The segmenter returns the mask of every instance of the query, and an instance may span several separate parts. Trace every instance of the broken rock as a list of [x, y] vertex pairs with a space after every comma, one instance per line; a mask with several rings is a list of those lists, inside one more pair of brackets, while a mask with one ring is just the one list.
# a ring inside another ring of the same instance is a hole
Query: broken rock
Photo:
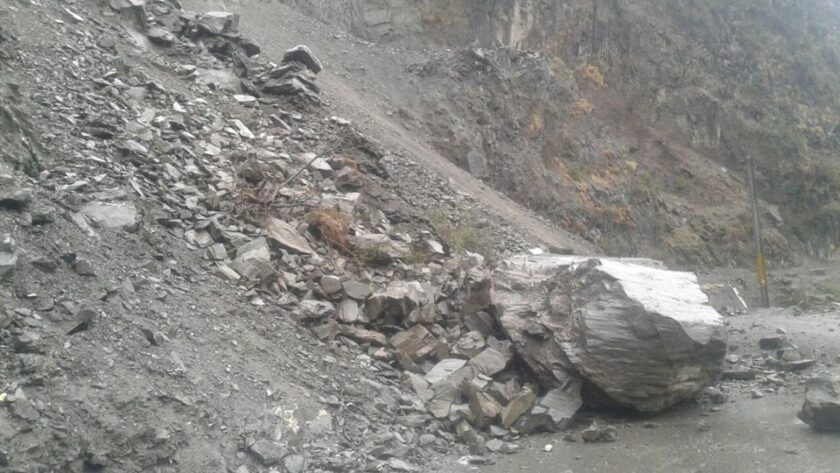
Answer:
[[453, 348], [453, 353], [470, 358], [474, 357], [483, 351], [487, 345], [484, 337], [479, 331], [469, 331], [460, 337]]
[[238, 29], [239, 18], [238, 14], [228, 12], [212, 11], [200, 15], [196, 20], [197, 26], [205, 32], [214, 35], [220, 35], [224, 33], [235, 33]]
[[85, 205], [80, 211], [96, 227], [113, 229], [117, 228], [130, 227], [136, 225], [138, 219], [138, 215], [134, 206], [129, 203], [118, 203], [92, 202]]
[[336, 317], [341, 323], [352, 324], [361, 321], [361, 312], [358, 304], [355, 300], [347, 298], [341, 301], [336, 310]]
[[301, 455], [297, 454], [293, 454], [287, 456], [284, 460], [284, 465], [286, 473], [304, 473], [307, 468], [307, 462], [305, 457]]
[[345, 325], [339, 325], [339, 333], [344, 336], [353, 340], [359, 343], [367, 343], [379, 346], [383, 346], [388, 343], [387, 338], [382, 334], [378, 332], [361, 328], [360, 327]]
[[294, 62], [298, 62], [304, 65], [315, 74], [319, 73], [323, 68], [323, 67], [320, 61], [308, 47], [304, 45], [299, 45], [286, 51], [283, 58], [283, 63]]
[[314, 320], [318, 320], [323, 319], [330, 315], [335, 310], [332, 304], [328, 302], [311, 299], [307, 299], [300, 302], [300, 310], [301, 314], [305, 319]]
[[342, 288], [341, 280], [336, 276], [327, 275], [320, 278], [320, 285], [325, 294], [332, 295], [338, 293]]
[[250, 446], [251, 453], [262, 463], [268, 466], [278, 464], [282, 461], [286, 453], [280, 446], [266, 439], [260, 439]]
[[426, 357], [435, 352], [438, 345], [438, 341], [426, 328], [421, 325], [415, 325], [410, 329], [396, 334], [389, 340], [392, 346], [403, 356], [414, 362]]
[[260, 237], [244, 244], [237, 248], [236, 257], [237, 260], [246, 261], [265, 262], [269, 262], [271, 257], [267, 241], [264, 237]]
[[20, 189], [12, 188], [10, 189], [6, 189], [0, 190], [0, 208], [2, 208], [19, 211], [28, 206], [32, 199], [32, 192], [27, 189]]
[[546, 409], [546, 414], [551, 420], [552, 430], [565, 430], [572, 419], [583, 404], [581, 394], [582, 380], [578, 379], [571, 379], [561, 387], [555, 388], [549, 391], [539, 400], [538, 404]]
[[426, 303], [429, 297], [421, 284], [415, 281], [410, 282], [396, 281], [391, 283], [386, 290], [375, 293], [368, 299], [366, 306], [366, 313], [371, 321], [378, 321], [391, 324], [401, 324], [412, 310]]
[[618, 441], [618, 432], [615, 427], [610, 425], [602, 426], [595, 421], [591, 426], [582, 432], [581, 436], [585, 443], [608, 443]]
[[817, 431], [840, 432], [840, 378], [826, 378], [822, 377], [809, 380], [806, 385], [806, 396], [805, 401], [797, 417]]
[[782, 349], [789, 346], [786, 336], [782, 334], [772, 336], [759, 339], [759, 348], [763, 350], [775, 350]]
[[536, 393], [529, 387], [525, 387], [504, 408], [501, 413], [501, 423], [504, 428], [510, 428], [521, 416], [530, 411], [536, 400]]
[[467, 361], [466, 360], [450, 358], [442, 360], [438, 363], [426, 374], [425, 379], [428, 383], [434, 385], [444, 380], [458, 370], [466, 365]]
[[436, 307], [432, 304], [428, 304], [424, 306], [416, 308], [409, 314], [408, 320], [409, 324], [425, 324], [429, 325], [434, 324], [437, 314]]
[[490, 395], [477, 389], [472, 388], [468, 390], [469, 405], [473, 415], [475, 427], [482, 428], [494, 422], [498, 418], [502, 411], [502, 406]]
[[372, 293], [372, 288], [370, 284], [357, 281], [348, 281], [343, 283], [343, 288], [346, 295], [351, 298], [360, 301], [365, 301]]
[[388, 235], [380, 234], [364, 234], [350, 237], [350, 242], [356, 250], [370, 255], [370, 259], [377, 262], [390, 262], [394, 259], [404, 257], [410, 254], [410, 248], [402, 242], [392, 240]]
[[14, 248], [14, 242], [9, 234], [0, 235], [0, 278], [3, 278], [13, 273], [16, 268], [18, 260], [18, 256]]
[[276, 218], [270, 217], [265, 222], [264, 227], [270, 239], [284, 249], [294, 253], [306, 255], [310, 255], [314, 252], [306, 240], [300, 234], [295, 227], [283, 221]]
[[492, 348], [487, 348], [470, 360], [468, 364], [476, 369], [477, 372], [491, 377], [504, 370], [512, 358]]
[[238, 40], [238, 44], [243, 50], [248, 57], [252, 57], [261, 53], [261, 48], [258, 43], [251, 39], [247, 38], [242, 38]]
[[663, 270], [652, 262], [648, 264], [611, 259], [589, 259], [571, 256], [546, 255], [515, 257], [505, 262], [494, 272], [495, 286], [493, 304], [502, 308], [499, 319], [519, 354], [545, 385], [563, 385], [555, 373], [560, 366], [569, 374], [578, 373], [593, 383], [618, 404], [647, 412], [658, 411], [692, 398], [705, 387], [714, 383], [723, 373], [726, 343], [722, 317], [708, 304], [708, 297], [700, 290], [695, 274]]
[[234, 270], [228, 266], [223, 264], [220, 264], [213, 269], [214, 274], [224, 279], [234, 282], [238, 281], [240, 279], [240, 275]]

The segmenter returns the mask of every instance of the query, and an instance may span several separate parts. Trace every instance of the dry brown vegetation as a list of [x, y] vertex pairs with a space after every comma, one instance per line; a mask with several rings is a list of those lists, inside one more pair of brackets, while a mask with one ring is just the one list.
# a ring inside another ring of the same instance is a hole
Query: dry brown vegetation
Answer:
[[571, 114], [576, 118], [581, 118], [590, 113], [594, 110], [594, 106], [585, 98], [581, 98], [574, 103], [571, 109]]
[[349, 216], [337, 210], [321, 207], [313, 210], [308, 213], [305, 219], [310, 226], [312, 233], [333, 248], [339, 251], [345, 252], [349, 252], [349, 244], [348, 240], [350, 224], [351, 220]]
[[588, 85], [597, 89], [605, 88], [605, 79], [598, 67], [590, 64], [581, 64], [575, 69], [580, 82], [584, 85]]

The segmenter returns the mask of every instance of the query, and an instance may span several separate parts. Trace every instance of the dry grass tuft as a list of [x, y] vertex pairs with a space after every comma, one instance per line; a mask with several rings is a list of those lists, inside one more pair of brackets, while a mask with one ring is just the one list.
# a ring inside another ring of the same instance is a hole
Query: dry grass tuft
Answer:
[[581, 118], [590, 113], [594, 110], [594, 106], [585, 98], [581, 98], [574, 103], [571, 110], [571, 114], [576, 118]]
[[313, 210], [307, 214], [306, 219], [314, 235], [322, 240], [331, 247], [340, 251], [345, 252], [349, 251], [349, 245], [348, 238], [351, 220], [349, 216], [337, 210], [325, 208], [321, 207]]
[[584, 84], [589, 84], [596, 89], [600, 89], [606, 86], [604, 77], [598, 67], [590, 64], [581, 64], [575, 69], [579, 77]]

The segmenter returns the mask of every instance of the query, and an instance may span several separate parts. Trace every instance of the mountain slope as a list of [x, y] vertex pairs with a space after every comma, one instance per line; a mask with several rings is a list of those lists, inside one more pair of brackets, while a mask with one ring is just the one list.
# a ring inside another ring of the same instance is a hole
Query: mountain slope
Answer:
[[[425, 94], [412, 93], [411, 86], [392, 97], [424, 129], [443, 154], [466, 169], [477, 162], [478, 174], [498, 189], [613, 252], [663, 256], [674, 262], [708, 265], [747, 264], [750, 256], [742, 161], [750, 154], [758, 161], [760, 193], [771, 204], [778, 205], [788, 226], [778, 229], [775, 217], [766, 224], [771, 254], [779, 262], [802, 250], [824, 255], [836, 241], [839, 177], [835, 156], [840, 144], [838, 79], [840, 6], [837, 1], [662, 1], [583, 0], [547, 3], [529, 0], [484, 2], [478, 7], [460, 0], [311, 2], [290, 1], [300, 9], [342, 25], [366, 39], [411, 50], [431, 46], [434, 57], [416, 69], [424, 72], [417, 80], [433, 82]], [[495, 47], [511, 48], [480, 58], [450, 55], [447, 64], [438, 60], [448, 54], [439, 47]], [[539, 52], [528, 64], [516, 58], [522, 48]]]

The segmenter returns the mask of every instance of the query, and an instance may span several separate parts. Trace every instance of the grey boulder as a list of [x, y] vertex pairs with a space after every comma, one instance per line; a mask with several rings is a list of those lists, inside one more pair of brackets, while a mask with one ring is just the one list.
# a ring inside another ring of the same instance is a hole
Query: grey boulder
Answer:
[[577, 376], [584, 378], [605, 394], [612, 403], [646, 412], [660, 411], [682, 401], [690, 399], [721, 376], [726, 355], [726, 341], [722, 318], [708, 303], [708, 297], [700, 290], [695, 274], [664, 270], [659, 263], [649, 260], [590, 259], [570, 256], [545, 255], [515, 257], [503, 263], [494, 273], [493, 310], [521, 358], [529, 365], [544, 386], [564, 386]]
[[840, 432], [840, 378], [813, 378], [806, 383], [806, 398], [798, 417], [804, 422], [816, 430], [834, 432]]
[[319, 73], [323, 68], [323, 67], [320, 61], [308, 47], [304, 45], [299, 45], [286, 51], [283, 58], [283, 63], [293, 62], [298, 62], [304, 65], [315, 74]]
[[226, 33], [234, 33], [238, 31], [239, 15], [232, 12], [212, 11], [200, 15], [196, 20], [197, 26], [202, 30], [212, 35], [220, 35]]

